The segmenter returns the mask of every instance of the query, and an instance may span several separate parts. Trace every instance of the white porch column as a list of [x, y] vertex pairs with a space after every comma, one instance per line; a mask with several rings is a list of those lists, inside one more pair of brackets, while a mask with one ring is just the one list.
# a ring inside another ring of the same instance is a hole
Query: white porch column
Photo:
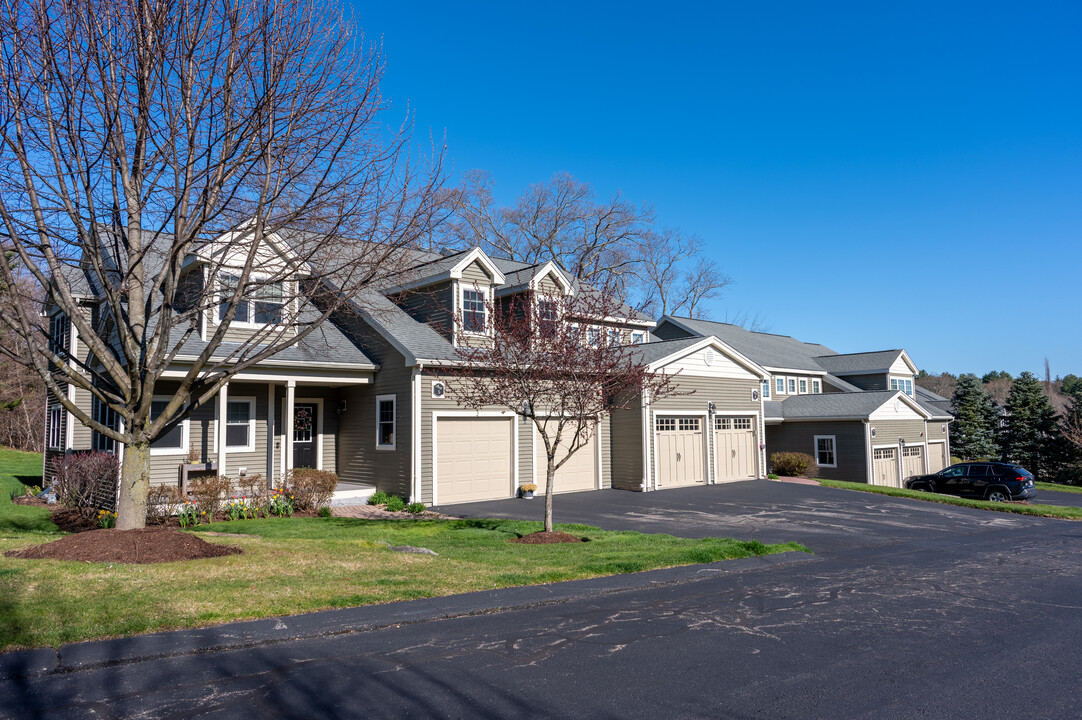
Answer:
[[226, 475], [226, 462], [227, 458], [226, 443], [227, 410], [228, 396], [228, 383], [224, 383], [220, 389], [218, 399], [218, 420], [216, 428], [217, 442], [217, 451], [218, 475]]
[[282, 469], [283, 477], [293, 466], [294, 411], [295, 390], [296, 384], [294, 380], [288, 380], [286, 387], [286, 403], [283, 420], [283, 431], [285, 436], [286, 458], [286, 464]]
[[266, 477], [269, 488], [274, 486], [275, 432], [275, 385], [272, 383], [268, 383], [268, 394], [267, 441], [267, 468]]

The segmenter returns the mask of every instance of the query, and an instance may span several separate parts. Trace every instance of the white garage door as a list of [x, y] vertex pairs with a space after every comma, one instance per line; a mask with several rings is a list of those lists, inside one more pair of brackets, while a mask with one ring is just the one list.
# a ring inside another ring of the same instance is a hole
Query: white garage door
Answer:
[[512, 420], [508, 418], [441, 418], [436, 423], [436, 470], [435, 489], [437, 503], [442, 504], [508, 498], [514, 495], [512, 472]]
[[726, 482], [756, 478], [756, 444], [753, 417], [715, 417], [715, 482]]
[[935, 473], [947, 467], [946, 447], [946, 443], [929, 443], [928, 447], [929, 451], [928, 464], [928, 473]]
[[[554, 480], [554, 493], [591, 490], [596, 488], [596, 445], [597, 439], [595, 430], [585, 446], [577, 450], [556, 472]], [[544, 440], [535, 432], [534, 443], [536, 482], [539, 491], [543, 493], [545, 489], [547, 461]], [[566, 455], [567, 449], [571, 444], [570, 436], [575, 429], [566, 426], [554, 459], [558, 462]], [[556, 427], [546, 428], [551, 440], [555, 434]]]
[[661, 488], [699, 484], [705, 484], [703, 453], [703, 438], [702, 417], [693, 417], [666, 416], [656, 418], [657, 487]]
[[922, 450], [921, 446], [905, 447], [902, 449], [903, 461], [903, 478], [918, 475], [924, 475], [924, 468]]
[[897, 450], [893, 448], [887, 449], [873, 449], [873, 484], [888, 486], [893, 487], [898, 487]]

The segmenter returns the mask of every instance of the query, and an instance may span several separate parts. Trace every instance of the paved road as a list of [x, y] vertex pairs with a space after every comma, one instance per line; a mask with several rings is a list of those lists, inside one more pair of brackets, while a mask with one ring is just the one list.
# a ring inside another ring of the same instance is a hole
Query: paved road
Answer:
[[1078, 493], [1058, 491], [1052, 491], [1040, 489], [1034, 502], [1056, 505], [1078, 507], [1082, 507], [1082, 493]]
[[[753, 482], [726, 487], [674, 490], [645, 495], [607, 492], [556, 497], [558, 520], [695, 535], [716, 534], [802, 542], [816, 550], [816, 558], [788, 565], [728, 571], [715, 565], [680, 582], [589, 594], [531, 607], [218, 652], [197, 654], [0, 682], [0, 717], [514, 717], [668, 718], [679, 717], [786, 718], [1078, 718], [1078, 668], [1082, 666], [1082, 523], [1007, 515], [816, 487]], [[454, 507], [457, 512], [501, 516], [537, 516], [542, 508], [537, 500]]]

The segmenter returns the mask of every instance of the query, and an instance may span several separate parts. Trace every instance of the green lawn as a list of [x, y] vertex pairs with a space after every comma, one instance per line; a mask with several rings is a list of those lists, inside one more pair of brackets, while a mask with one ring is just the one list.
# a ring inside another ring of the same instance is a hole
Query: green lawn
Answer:
[[1055, 483], [1043, 482], [1038, 481], [1034, 484], [1038, 490], [1044, 490], [1082, 494], [1082, 487]]
[[[255, 519], [200, 527], [195, 532], [233, 532], [247, 537], [204, 536], [208, 541], [237, 545], [244, 554], [189, 562], [151, 565], [96, 564], [0, 558], [0, 649], [50, 645], [159, 630], [199, 626], [238, 620], [607, 575], [805, 549], [797, 544], [772, 545], [721, 538], [685, 539], [662, 535], [604, 531], [587, 526], [563, 525], [558, 529], [589, 538], [591, 542], [554, 545], [525, 545], [506, 542], [508, 538], [541, 529], [540, 523], [494, 520], [361, 520], [342, 518]], [[7, 488], [20, 488], [6, 454], [0, 454], [0, 480], [6, 490], [0, 498], [0, 551], [33, 545], [58, 536], [42, 508], [12, 507]], [[440, 554], [433, 556], [392, 552], [383, 544], [423, 546]], [[23, 454], [11, 457], [40, 474], [40, 455], [35, 464]]]
[[978, 500], [927, 492], [824, 479], [818, 479], [819, 483], [824, 486], [920, 500], [980, 509], [1019, 514], [1066, 519], [1082, 519], [1082, 508], [1037, 504], [1003, 503]]

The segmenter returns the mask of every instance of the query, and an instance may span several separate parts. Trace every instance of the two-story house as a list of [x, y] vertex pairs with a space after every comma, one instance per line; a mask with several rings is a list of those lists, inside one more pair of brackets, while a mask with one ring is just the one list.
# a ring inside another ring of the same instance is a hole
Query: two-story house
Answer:
[[[521, 482], [544, 483], [544, 454], [531, 422], [498, 406], [474, 412], [456, 404], [440, 378], [440, 366], [460, 361], [459, 347], [486, 342], [492, 333], [491, 304], [524, 300], [541, 303], [559, 295], [597, 291], [581, 285], [554, 262], [530, 264], [492, 257], [477, 247], [457, 253], [411, 253], [409, 266], [338, 309], [321, 328], [289, 348], [235, 375], [213, 403], [206, 404], [152, 446], [152, 483], [177, 483], [180, 466], [190, 459], [213, 464], [215, 471], [235, 478], [256, 473], [273, 482], [291, 468], [316, 467], [337, 472], [342, 493], [362, 494], [376, 488], [431, 505], [512, 497]], [[589, 444], [557, 472], [556, 491], [564, 492], [612, 487], [639, 491], [761, 477], [766, 473], [763, 387], [771, 374], [759, 364], [718, 337], [657, 338], [653, 319], [627, 308], [615, 316], [583, 322], [583, 340], [632, 343], [652, 370], [677, 373], [682, 394], [655, 401], [648, 397], [600, 422]], [[224, 364], [251, 333], [273, 332], [289, 294], [263, 282], [239, 308], [215, 357]], [[236, 277], [215, 253], [230, 253], [237, 238], [225, 236], [203, 257], [185, 258], [186, 277], [194, 292], [228, 296], [236, 287]], [[48, 456], [90, 448], [122, 453], [124, 448], [86, 429], [53, 401], [48, 412]], [[164, 398], [175, 390], [169, 379], [182, 377], [226, 313], [213, 300], [158, 387]], [[73, 266], [68, 282], [81, 288], [88, 311], [107, 318], [108, 312], [87, 271]], [[289, 234], [270, 235], [262, 265], [293, 261]], [[109, 421], [87, 392], [69, 389], [75, 404]], [[55, 322], [65, 323], [55, 306], [48, 309]], [[78, 338], [68, 334], [69, 348], [78, 353]]]
[[815, 457], [823, 477], [899, 487], [906, 476], [935, 472], [949, 464], [948, 424], [953, 418], [944, 407], [947, 401], [913, 385], [917, 368], [903, 349], [841, 354], [819, 344], [806, 343], [789, 336], [749, 331], [736, 325], [664, 315], [653, 330], [655, 337], [670, 339], [714, 336], [766, 369], [770, 377], [763, 385], [767, 452], [798, 451]]

